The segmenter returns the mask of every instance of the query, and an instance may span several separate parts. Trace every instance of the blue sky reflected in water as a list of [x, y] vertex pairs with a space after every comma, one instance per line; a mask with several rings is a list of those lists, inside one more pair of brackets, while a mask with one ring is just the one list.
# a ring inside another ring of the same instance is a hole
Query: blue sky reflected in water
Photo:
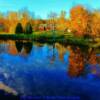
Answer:
[[[56, 43], [55, 48], [53, 48], [54, 46], [45, 44], [41, 46], [36, 45], [34, 44], [30, 53], [28, 54], [27, 55], [23, 49], [22, 52], [15, 54], [11, 54], [11, 50], [9, 53], [9, 47], [3, 48], [8, 50], [2, 51], [1, 49], [0, 58], [0, 80], [5, 84], [14, 89], [19, 93], [23, 94], [24, 95], [56, 95], [65, 95], [79, 96], [83, 98], [87, 97], [89, 98], [93, 98], [98, 97], [100, 98], [99, 93], [100, 95], [100, 77], [93, 74], [90, 71], [84, 75], [80, 75], [79, 77], [69, 77], [67, 72], [69, 67], [69, 60], [70, 54], [66, 47], [62, 49], [62, 46]], [[99, 64], [95, 66], [100, 69]], [[12, 49], [16, 48], [13, 44]], [[89, 70], [90, 67], [86, 69]]]

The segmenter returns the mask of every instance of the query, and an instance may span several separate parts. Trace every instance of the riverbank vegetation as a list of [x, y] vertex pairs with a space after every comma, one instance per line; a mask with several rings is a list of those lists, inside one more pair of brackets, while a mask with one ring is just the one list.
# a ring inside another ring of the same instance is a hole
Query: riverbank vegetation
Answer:
[[0, 34], [0, 39], [4, 39], [5, 40], [9, 39], [16, 40], [29, 40], [41, 42], [52, 42], [50, 43], [57, 42], [66, 43], [82, 45], [91, 45], [95, 44], [94, 47], [100, 46], [100, 20], [100, 12], [98, 11], [93, 11], [95, 12], [90, 11], [84, 7], [80, 5], [74, 7], [70, 10], [70, 14], [69, 18], [66, 18], [66, 11], [61, 11], [60, 15], [54, 12], [50, 12], [47, 19], [35, 18], [32, 17], [29, 12], [25, 11], [19, 14], [19, 12], [9, 12], [7, 16], [2, 15], [0, 18], [0, 33], [4, 33], [2, 34]]
[[91, 39], [82, 37], [79, 38], [69, 34], [70, 33], [64, 34], [62, 34], [62, 31], [57, 31], [59, 32], [55, 31], [49, 31], [47, 32], [41, 32], [43, 33], [37, 32], [33, 32], [33, 34], [27, 34], [21, 33], [23, 34], [4, 34], [0, 35], [0, 40], [9, 40], [10, 39], [11, 40], [22, 41], [20, 40], [25, 41], [33, 41], [43, 43], [47, 42], [45, 43], [54, 43], [58, 42], [64, 44], [80, 45], [85, 46], [89, 46], [92, 42], [93, 40], [90, 38]]

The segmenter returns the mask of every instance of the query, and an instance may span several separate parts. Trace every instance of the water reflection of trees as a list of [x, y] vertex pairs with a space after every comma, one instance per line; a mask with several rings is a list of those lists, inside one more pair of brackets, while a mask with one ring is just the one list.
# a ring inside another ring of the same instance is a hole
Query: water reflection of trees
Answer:
[[[87, 66], [87, 65], [91, 65], [91, 67], [94, 66], [96, 66], [98, 62], [97, 61], [97, 57], [95, 51], [95, 49], [91, 48], [87, 48], [87, 50], [86, 51], [82, 51], [82, 49], [78, 47], [74, 49], [71, 48], [70, 52], [69, 61], [69, 68], [68, 72], [69, 76], [78, 76], [84, 73], [84, 71]], [[95, 68], [90, 71], [96, 72], [96, 68]]]
[[22, 41], [17, 41], [16, 43], [16, 47], [19, 53], [20, 52], [23, 50], [24, 50], [24, 53], [29, 54], [31, 51], [33, 46], [33, 42], [29, 41], [24, 42]]
[[81, 48], [75, 48], [75, 50], [71, 48], [70, 47], [70, 51], [69, 62], [69, 67], [68, 74], [71, 76], [77, 76], [81, 74], [84, 70], [85, 61], [84, 63], [84, 57], [80, 49]]
[[66, 52], [66, 48], [62, 45], [61, 45], [58, 43], [56, 43], [55, 46], [57, 48], [58, 52], [59, 59], [62, 61], [64, 61], [64, 56]]
[[55, 49], [55, 42], [52, 47], [53, 47], [52, 50], [52, 54], [51, 63], [55, 63], [54, 62], [56, 58]]
[[29, 54], [31, 51], [33, 46], [33, 42], [29, 41], [8, 41], [8, 52], [11, 54], [15, 55], [20, 53], [21, 54]]
[[97, 57], [95, 51], [95, 49], [91, 48], [89, 52], [89, 61], [88, 59], [89, 63], [90, 64], [94, 65], [97, 64]]
[[[69, 60], [68, 75], [72, 77], [76, 77], [84, 74], [85, 72], [86, 67], [89, 65], [94, 66], [94, 67], [98, 64], [100, 63], [100, 56], [99, 58], [96, 54], [97, 49], [86, 47], [71, 46], [67, 46], [69, 45], [65, 46], [61, 45], [57, 43], [55, 45], [57, 49], [59, 57], [60, 60], [63, 61], [65, 53], [67, 52], [65, 51], [69, 51], [70, 53]], [[96, 72], [96, 68], [94, 68], [90, 71], [95, 72]]]
[[31, 52], [33, 45], [33, 43], [31, 42], [26, 42], [26, 44], [25, 42], [23, 46], [24, 48], [26, 53], [29, 54]]
[[16, 41], [15, 44], [16, 48], [18, 52], [22, 52], [21, 51], [23, 47], [23, 42], [21, 41]]
[[15, 44], [15, 41], [12, 41], [10, 40], [5, 43], [8, 45], [8, 53], [9, 53], [13, 55], [19, 54], [18, 53], [18, 51]]
[[[57, 58], [58, 56], [59, 58], [59, 60], [64, 62], [66, 59], [66, 61], [69, 60], [68, 63], [69, 61], [69, 66], [67, 67], [68, 69], [68, 75], [72, 77], [76, 77], [85, 74], [83, 73], [87, 73], [85, 69], [86, 69], [88, 65], [90, 65], [91, 73], [96, 73], [97, 71], [96, 65], [98, 65], [98, 63], [100, 67], [100, 57], [100, 56], [97, 56], [97, 51], [100, 51], [98, 50], [93, 48], [83, 47], [74, 46], [68, 45], [64, 46], [66, 45], [62, 45], [58, 43], [56, 43], [51, 46], [52, 48], [47, 50], [41, 51], [42, 49], [40, 50], [39, 48], [39, 50], [43, 53], [47, 52], [47, 55], [51, 54], [50, 55], [50, 59], [48, 59], [52, 62], [50, 63], [54, 63], [54, 62]], [[10, 46], [9, 49], [9, 50], [11, 54], [15, 54], [22, 53], [23, 56], [23, 54], [28, 54], [30, 53], [32, 49], [33, 43], [29, 41], [24, 42], [22, 41], [15, 41], [17, 42], [12, 41], [14, 42], [9, 44], [13, 44], [8, 46]], [[69, 58], [65, 59], [64, 57], [66, 54], [66, 52], [69, 52], [70, 56], [69, 54]], [[34, 45], [38, 46], [42, 48], [45, 45], [40, 44], [36, 44]], [[50, 46], [46, 46], [46, 48], [43, 48], [45, 49], [49, 47]], [[48, 52], [49, 50], [51, 52]], [[57, 53], [56, 51], [57, 49]], [[23, 53], [21, 52], [25, 52]], [[43, 57], [42, 55], [41, 57]], [[52, 55], [52, 59], [51, 57]], [[36, 50], [37, 52], [37, 49]], [[45, 54], [44, 55], [45, 57]]]

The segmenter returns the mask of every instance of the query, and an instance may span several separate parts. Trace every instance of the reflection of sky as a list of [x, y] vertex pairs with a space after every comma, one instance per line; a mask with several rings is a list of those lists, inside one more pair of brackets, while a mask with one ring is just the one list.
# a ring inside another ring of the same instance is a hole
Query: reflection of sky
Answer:
[[48, 13], [51, 11], [54, 11], [58, 13], [62, 10], [64, 10], [68, 13], [66, 14], [69, 15], [69, 11], [73, 6], [81, 4], [82, 5], [83, 5], [89, 9], [100, 9], [99, 3], [100, 5], [100, 0], [94, 1], [96, 0], [58, 0], [60, 1], [56, 0], [19, 0], [21, 1], [15, 0], [0, 0], [0, 11], [7, 11], [11, 10], [15, 11], [23, 8], [28, 8], [31, 12], [35, 12], [37, 14], [35, 15], [40, 15], [42, 18], [46, 18]]
[[[49, 79], [55, 82], [59, 80], [59, 77], [61, 80], [61, 77], [65, 78], [66, 76], [66, 69], [67, 65], [59, 60], [58, 55], [57, 48], [56, 50], [55, 48], [53, 52], [53, 47], [51, 46], [43, 45], [45, 46], [41, 47], [33, 46], [32, 50], [30, 54], [26, 56], [20, 54], [16, 55], [12, 55], [6, 52], [3, 53], [3, 50], [2, 53], [0, 55], [0, 80], [4, 82], [6, 84], [16, 89], [16, 90], [22, 92], [20, 93], [31, 94], [33, 90], [34, 89], [41, 88], [45, 86], [45, 84], [48, 84], [47, 88], [49, 86], [48, 82], [50, 82], [50, 84], [52, 84], [49, 80]], [[52, 58], [54, 54], [55, 56], [54, 64], [53, 62], [51, 65], [50, 61]], [[36, 87], [29, 87], [33, 85], [33, 84], [37, 86]], [[55, 75], [56, 78], [52, 77]], [[36, 83], [40, 82], [39, 83], [39, 84]], [[62, 81], [61, 84], [63, 84]], [[45, 88], [44, 91], [46, 91]], [[35, 90], [37, 91], [36, 93], [39, 91]], [[48, 81], [47, 83], [45, 82]], [[30, 83], [29, 81], [30, 79]], [[30, 89], [32, 88], [32, 90]]]
[[[78, 78], [74, 78], [70, 79], [67, 75], [67, 66], [69, 54], [69, 52], [66, 52], [65, 56], [64, 54], [64, 62], [60, 61], [58, 57], [58, 50], [55, 48], [53, 52], [53, 47], [51, 46], [44, 45], [43, 47], [33, 46], [32, 50], [30, 54], [26, 56], [20, 55], [22, 54], [14, 55], [8, 54], [7, 52], [5, 53], [0, 53], [0, 80], [2, 81], [9, 86], [13, 88], [17, 91], [24, 94], [29, 95], [38, 95], [51, 95], [49, 94], [56, 95], [70, 95], [68, 94], [75, 95], [79, 95], [84, 97], [85, 94], [87, 98], [87, 96], [92, 96], [92, 98], [95, 97], [99, 97], [100, 99], [100, 80], [98, 77], [97, 79], [99, 80], [94, 79], [95, 75], [88, 74], [87, 79], [85, 78], [80, 77]], [[54, 54], [55, 56], [55, 60], [51, 65], [50, 61]], [[91, 68], [91, 67], [92, 66], [88, 67]], [[99, 68], [98, 65], [97, 68]]]

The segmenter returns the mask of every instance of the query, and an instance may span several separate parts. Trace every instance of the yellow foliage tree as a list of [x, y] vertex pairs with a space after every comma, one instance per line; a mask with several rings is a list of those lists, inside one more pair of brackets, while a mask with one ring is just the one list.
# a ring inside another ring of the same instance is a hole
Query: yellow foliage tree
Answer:
[[76, 36], [80, 36], [84, 35], [87, 28], [87, 27], [89, 20], [90, 16], [89, 18], [89, 13], [85, 8], [80, 5], [79, 6], [73, 7], [70, 12], [71, 23], [71, 27], [73, 31], [73, 33], [74, 31]]
[[57, 22], [57, 30], [62, 30], [62, 31], [66, 30], [67, 26], [66, 28], [66, 20], [67, 22], [66, 17], [66, 12], [65, 11], [61, 11], [60, 17], [59, 18]]
[[99, 11], [95, 11], [92, 15], [92, 22], [91, 26], [92, 32], [92, 36], [100, 36], [100, 12]]

